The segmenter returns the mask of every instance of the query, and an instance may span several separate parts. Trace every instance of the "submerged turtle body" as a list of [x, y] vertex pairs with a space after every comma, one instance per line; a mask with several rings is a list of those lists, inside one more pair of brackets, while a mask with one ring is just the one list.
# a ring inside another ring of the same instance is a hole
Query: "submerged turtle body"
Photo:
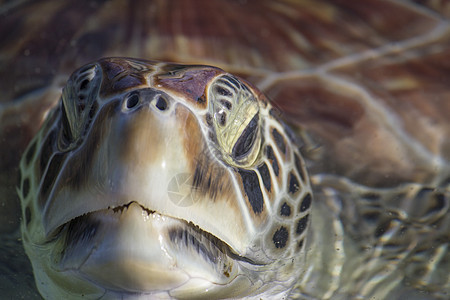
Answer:
[[[283, 112], [282, 117], [292, 128], [307, 163], [314, 193], [308, 236], [304, 241], [305, 263], [288, 274], [287, 281], [297, 276], [298, 281], [285, 289], [293, 288], [291, 297], [347, 299], [351, 297], [448, 299], [449, 287], [448, 263], [449, 219], [448, 215], [449, 197], [450, 123], [450, 93], [448, 81], [450, 77], [450, 31], [446, 3], [436, 1], [259, 1], [245, 3], [230, 1], [181, 2], [157, 1], [127, 6], [126, 1], [88, 2], [41, 1], [37, 3], [22, 2], [3, 4], [0, 31], [3, 43], [0, 47], [2, 104], [0, 119], [2, 146], [1, 164], [2, 192], [1, 228], [5, 242], [2, 251], [8, 257], [3, 284], [12, 282], [16, 290], [9, 289], [5, 295], [16, 295], [17, 286], [31, 277], [21, 278], [27, 272], [10, 271], [27, 268], [13, 238], [20, 212], [19, 202], [15, 196], [19, 159], [51, 108], [55, 106], [61, 95], [61, 88], [75, 69], [102, 56], [126, 56], [177, 62], [216, 65], [253, 83]], [[176, 102], [189, 98], [200, 86], [184, 82], [178, 86]], [[222, 226], [215, 231], [208, 227], [206, 232], [228, 236], [228, 247], [238, 237], [233, 229]], [[22, 218], [24, 223], [30, 215], [39, 215], [39, 209], [24, 207]], [[285, 127], [277, 127], [286, 142], [291, 140]], [[194, 79], [206, 89], [212, 78]], [[29, 151], [30, 161], [38, 158], [39, 143], [35, 152]], [[219, 146], [227, 150], [238, 140], [232, 140]], [[248, 233], [240, 240], [242, 247], [249, 244]], [[257, 100], [264, 96], [248, 85]], [[78, 130], [83, 124], [74, 125], [71, 118], [68, 127]], [[266, 189], [262, 176], [258, 175], [261, 191]], [[50, 18], [41, 18], [35, 11], [45, 12]], [[48, 220], [59, 224], [54, 212]], [[275, 210], [265, 216], [268, 221], [275, 215]], [[22, 175], [21, 194], [26, 185]], [[254, 225], [264, 223], [262, 218], [254, 221]], [[281, 115], [270, 114], [270, 118], [278, 119]], [[148, 71], [143, 68], [137, 77]], [[217, 160], [226, 165], [231, 161]], [[74, 114], [75, 106], [67, 111]], [[104, 86], [105, 93], [113, 92]]]

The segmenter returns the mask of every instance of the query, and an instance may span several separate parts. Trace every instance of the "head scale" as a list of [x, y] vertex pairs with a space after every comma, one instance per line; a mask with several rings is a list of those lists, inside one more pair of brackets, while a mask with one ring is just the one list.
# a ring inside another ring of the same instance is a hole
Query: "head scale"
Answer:
[[61, 102], [50, 114], [42, 129], [30, 144], [20, 164], [22, 178], [19, 189], [23, 211], [22, 231], [25, 248], [32, 262], [39, 290], [46, 297], [63, 296], [67, 298], [78, 294], [120, 296], [131, 294], [148, 294], [190, 299], [202, 294], [210, 298], [287, 294], [301, 275], [304, 261], [304, 244], [311, 200], [311, 188], [298, 148], [272, 106], [260, 92], [246, 82], [217, 68], [206, 66], [190, 66], [121, 58], [107, 58], [81, 68], [72, 75], [63, 91]]

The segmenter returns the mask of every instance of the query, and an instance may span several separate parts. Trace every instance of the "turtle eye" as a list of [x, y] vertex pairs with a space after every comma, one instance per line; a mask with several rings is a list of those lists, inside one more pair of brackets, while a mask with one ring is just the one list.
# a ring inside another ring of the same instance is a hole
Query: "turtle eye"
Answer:
[[66, 150], [71, 149], [75, 146], [75, 142], [79, 141], [88, 126], [94, 117], [98, 106], [96, 99], [97, 94], [100, 87], [101, 77], [96, 75], [99, 73], [99, 67], [94, 64], [90, 64], [81, 68], [72, 74], [63, 90], [60, 109], [61, 119], [61, 126], [60, 131], [59, 146], [61, 150]]
[[258, 127], [258, 122], [259, 116], [255, 115], [247, 126], [242, 133], [236, 142], [232, 150], [232, 155], [234, 159], [239, 161], [243, 159], [249, 153], [253, 146], [257, 137], [258, 130], [257, 125]]
[[222, 155], [222, 159], [229, 164], [235, 166], [244, 167], [252, 165], [258, 156], [261, 142], [261, 135], [259, 111], [259, 106], [258, 102], [253, 94], [247, 86], [236, 78], [230, 75], [222, 75], [209, 85], [209, 109], [213, 119], [212, 124], [216, 139], [217, 145]]

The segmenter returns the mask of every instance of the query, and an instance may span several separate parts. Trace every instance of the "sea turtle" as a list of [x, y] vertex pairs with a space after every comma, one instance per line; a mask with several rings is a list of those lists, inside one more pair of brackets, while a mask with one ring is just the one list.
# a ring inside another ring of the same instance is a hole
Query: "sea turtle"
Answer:
[[[33, 262], [36, 284], [45, 298], [114, 297], [236, 298], [375, 299], [447, 299], [450, 293], [449, 262], [450, 87], [450, 33], [448, 4], [437, 1], [160, 1], [127, 3], [127, 1], [23, 1], [2, 3], [0, 24], [1, 150], [1, 294], [6, 297], [36, 297], [30, 268], [18, 239], [19, 218], [28, 255]], [[20, 210], [16, 194], [16, 176], [21, 173], [17, 190], [23, 204]], [[142, 59], [153, 59], [197, 65], [179, 65]], [[113, 257], [119, 263], [99, 266]], [[141, 59], [111, 58], [99, 59], [110, 56], [127, 56]], [[46, 117], [45, 126], [30, 143]], [[130, 260], [145, 257], [145, 264]], [[186, 273], [197, 278], [186, 282]], [[181, 191], [176, 182], [186, 182]]]

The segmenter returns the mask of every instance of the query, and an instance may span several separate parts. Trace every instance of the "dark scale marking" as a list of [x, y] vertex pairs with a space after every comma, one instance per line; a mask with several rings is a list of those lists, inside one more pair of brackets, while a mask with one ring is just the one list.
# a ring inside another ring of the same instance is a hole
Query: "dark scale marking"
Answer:
[[445, 195], [442, 193], [436, 193], [434, 196], [434, 197], [436, 201], [436, 207], [435, 205], [434, 209], [439, 211], [443, 209], [447, 201]]
[[299, 190], [300, 186], [299, 182], [297, 178], [293, 172], [290, 172], [289, 177], [290, 175], [289, 184], [289, 193], [294, 194]]
[[197, 102], [198, 104], [202, 104], [206, 103], [206, 99], [204, 95], [201, 96], [197, 98]]
[[208, 134], [209, 139], [213, 141], [215, 141], [215, 134], [211, 131], [209, 131]]
[[226, 79], [220, 82], [222, 82], [229, 86], [227, 83], [227, 79], [232, 85], [234, 85], [235, 88], [239, 88], [240, 86], [240, 84], [238, 80], [233, 77], [225, 75], [223, 78]]
[[25, 210], [25, 214], [24, 216], [26, 225], [28, 226], [31, 221], [31, 210], [29, 206], [27, 206]]
[[[85, 103], [81, 103], [83, 102], [77, 104], [77, 108], [79, 112], [80, 113], [84, 111], [85, 109]], [[79, 98], [81, 100], [85, 99], [85, 96], [84, 95], [80, 95]]]
[[379, 212], [368, 212], [363, 214], [363, 218], [366, 222], [367, 221], [372, 224], [377, 223], [381, 215]]
[[223, 111], [222, 113], [219, 113], [217, 114], [219, 118], [219, 120], [218, 120], [220, 125], [223, 126], [225, 126], [226, 122], [226, 115]]
[[377, 226], [376, 230], [375, 228], [374, 236], [377, 238], [381, 237], [386, 231], [388, 231], [391, 226], [391, 220], [387, 220], [389, 221], [386, 221]]
[[281, 207], [280, 212], [281, 216], [284, 216], [289, 217], [291, 214], [291, 207], [285, 202], [284, 202]]
[[[219, 246], [213, 247], [208, 247], [201, 241], [204, 235], [200, 231], [192, 230], [174, 229], [169, 230], [169, 237], [170, 241], [179, 247], [182, 243], [185, 247], [191, 247], [194, 249], [205, 258], [214, 264], [218, 264], [220, 260], [221, 250]], [[212, 241], [216, 242], [216, 240], [211, 237]], [[209, 235], [205, 237], [209, 239]], [[216, 246], [216, 243], [212, 244]]]
[[43, 145], [41, 149], [40, 160], [40, 172], [41, 176], [39, 177], [43, 177], [43, 173], [48, 163], [50, 158], [54, 151], [54, 146], [57, 136], [56, 130], [52, 130], [54, 131], [51, 131], [47, 137], [47, 138], [43, 143]]
[[304, 217], [299, 220], [297, 224], [296, 233], [299, 235], [303, 233], [306, 228], [308, 224], [309, 215], [305, 215]]
[[281, 153], [285, 154], [286, 152], [286, 145], [285, 141], [283, 137], [278, 131], [278, 130], [274, 128], [272, 131], [272, 135], [274, 139], [277, 146]]
[[28, 177], [24, 179], [22, 186], [22, 194], [23, 198], [27, 198], [28, 195], [30, 190], [30, 180]]
[[264, 163], [258, 167], [258, 170], [261, 176], [265, 187], [267, 191], [271, 192], [271, 179], [269, 170], [266, 164], [267, 163]]
[[443, 193], [439, 192], [435, 189], [431, 188], [423, 188], [417, 193], [416, 197], [417, 199], [430, 204], [426, 214], [428, 214], [441, 211], [445, 206], [447, 201], [445, 196]]
[[206, 124], [210, 127], [214, 126], [213, 125], [213, 122], [211, 114], [207, 113], [205, 117]]
[[224, 100], [220, 100], [221, 104], [226, 108], [229, 110], [233, 109], [232, 108], [232, 103], [230, 101]]
[[43, 180], [43, 182], [40, 193], [39, 203], [40, 207], [44, 207], [45, 205], [45, 201], [47, 200], [49, 192], [51, 189], [57, 176], [61, 169], [61, 166], [65, 157], [65, 155], [61, 153], [59, 153], [54, 155], [49, 163], [49, 165], [47, 171]]
[[92, 119], [93, 119], [93, 118], [95, 115], [98, 109], [98, 104], [95, 100], [91, 106], [89, 113], [89, 118]]
[[443, 210], [446, 205], [447, 201], [445, 195], [442, 193], [436, 193], [433, 198], [434, 198], [434, 204], [427, 213], [433, 212], [435, 211], [439, 211]]
[[276, 119], [279, 120], [281, 114], [279, 110], [275, 108], [272, 107], [269, 112], [270, 115]]
[[[236, 86], [232, 84], [226, 80], [223, 80], [223, 79], [219, 81], [221, 83], [229, 87], [232, 91], [232, 93], [237, 93], [237, 86]], [[229, 78], [228, 76], [225, 78]]]
[[279, 176], [279, 167], [278, 162], [273, 151], [272, 147], [269, 144], [266, 148], [266, 154], [268, 159], [272, 161], [272, 167], [274, 172], [277, 177]]
[[289, 233], [287, 229], [283, 226], [282, 226], [274, 233], [273, 237], [273, 241], [276, 248], [284, 248], [286, 245], [289, 237]]
[[88, 244], [97, 233], [98, 227], [100, 226], [100, 222], [87, 215], [82, 216], [78, 217], [69, 222], [66, 233], [64, 246], [60, 247], [63, 249], [62, 256], [63, 260], [65, 256], [69, 257], [75, 253], [81, 248]]
[[380, 199], [380, 195], [376, 193], [369, 192], [362, 195], [363, 200], [364, 199], [370, 201], [378, 201]]
[[81, 83], [79, 89], [82, 90], [86, 89], [88, 86], [90, 82], [90, 80], [86, 79], [84, 79]]
[[25, 156], [25, 165], [28, 167], [30, 164], [36, 151], [37, 143], [35, 139], [32, 144], [28, 149], [28, 150]]
[[[83, 134], [81, 135], [86, 136], [92, 122], [98, 110], [98, 104], [95, 100], [90, 107], [88, 117], [89, 115], [89, 117], [84, 127]], [[130, 103], [128, 102], [130, 99], [127, 100], [127, 105], [132, 103]], [[79, 138], [77, 142], [81, 142], [81, 138], [80, 140]], [[126, 107], [130, 109], [132, 107]], [[135, 105], [136, 106], [138, 103], [135, 104]], [[139, 103], [139, 98], [138, 101]]]
[[255, 142], [258, 131], [258, 123], [259, 117], [257, 113], [252, 119], [242, 133], [238, 139], [233, 147], [232, 152], [233, 159], [240, 160], [246, 156], [252, 148]]
[[300, 212], [304, 212], [310, 208], [312, 200], [311, 194], [307, 193], [303, 198], [300, 208]]
[[60, 123], [61, 133], [60, 146], [63, 150], [64, 149], [69, 146], [73, 139], [72, 133], [70, 129], [70, 124], [68, 120], [67, 114], [63, 104], [63, 102], [61, 102], [61, 109], [60, 107], [61, 115]]
[[215, 92], [220, 95], [230, 97], [232, 96], [232, 93], [228, 90], [222, 87], [218, 86], [215, 87]]
[[302, 241], [301, 239], [298, 243], [298, 249], [301, 250], [303, 246], [304, 242], [303, 238]]
[[239, 173], [241, 177], [244, 190], [248, 198], [250, 204], [255, 214], [260, 214], [263, 210], [263, 197], [258, 179], [256, 172], [250, 170], [239, 169]]
[[[219, 195], [226, 189], [225, 185], [226, 185], [224, 178], [225, 174], [221, 168], [214, 168], [214, 165], [211, 161], [210, 156], [205, 153], [199, 156], [196, 160], [195, 167], [194, 175], [193, 176], [192, 187], [197, 193], [201, 193], [203, 195], [208, 195], [209, 199], [214, 201], [218, 195]], [[202, 147], [206, 148], [206, 144]]]
[[242, 84], [241, 87], [246, 91], [249, 93], [251, 93], [250, 89], [244, 84]]
[[431, 193], [435, 191], [435, 189], [427, 187], [422, 188], [419, 192], [418, 192], [416, 197], [419, 198], [427, 198], [429, 193]]
[[306, 182], [307, 175], [305, 174], [305, 170], [302, 166], [301, 160], [298, 154], [296, 152], [295, 154], [295, 165], [298, 172], [300, 176], [302, 181], [305, 182]]

